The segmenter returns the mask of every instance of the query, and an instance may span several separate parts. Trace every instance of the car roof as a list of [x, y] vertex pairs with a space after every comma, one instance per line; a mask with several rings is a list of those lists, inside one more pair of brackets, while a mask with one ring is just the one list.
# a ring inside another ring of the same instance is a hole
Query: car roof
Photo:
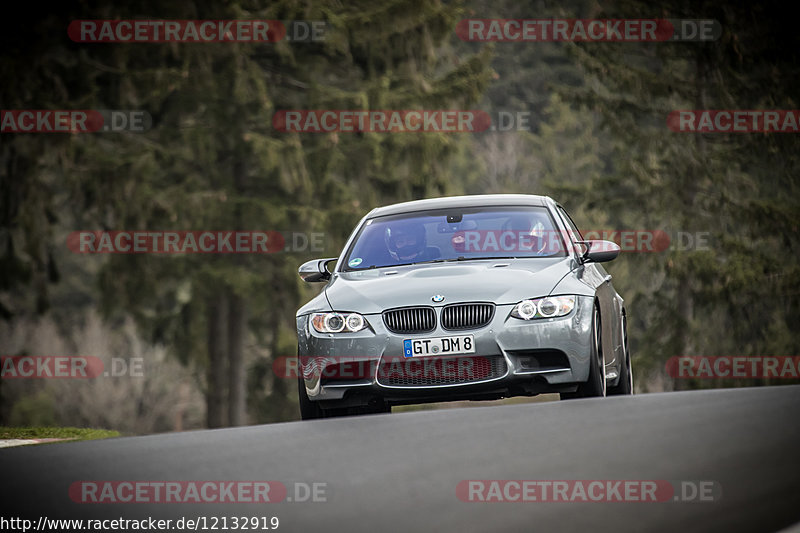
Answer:
[[486, 195], [468, 195], [433, 198], [399, 203], [373, 209], [366, 217], [373, 217], [436, 209], [444, 209], [464, 207], [499, 206], [523, 205], [536, 206], [545, 206], [550, 198], [546, 196], [519, 194], [490, 194]]

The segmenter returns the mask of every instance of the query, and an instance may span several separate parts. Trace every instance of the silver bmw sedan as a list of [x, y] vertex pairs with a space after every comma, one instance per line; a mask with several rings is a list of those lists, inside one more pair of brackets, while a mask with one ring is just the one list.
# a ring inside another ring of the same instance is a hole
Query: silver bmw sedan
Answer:
[[549, 197], [528, 195], [478, 195], [419, 200], [373, 209], [359, 222], [338, 258], [315, 259], [300, 266], [299, 275], [307, 282], [327, 282], [321, 293], [297, 311], [299, 401], [302, 419], [385, 412], [395, 405], [456, 400], [479, 400], [560, 392], [561, 399], [633, 393], [633, 377], [626, 333], [626, 306], [601, 263], [615, 259], [621, 250], [614, 242], [584, 239], [566, 211]]

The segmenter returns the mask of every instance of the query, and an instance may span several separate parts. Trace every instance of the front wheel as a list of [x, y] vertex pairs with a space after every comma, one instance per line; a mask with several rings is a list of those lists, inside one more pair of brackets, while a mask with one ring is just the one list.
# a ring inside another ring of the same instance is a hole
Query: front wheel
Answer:
[[300, 411], [302, 420], [312, 420], [326, 417], [326, 414], [317, 402], [311, 401], [308, 397], [304, 381], [301, 375], [298, 378], [298, 390]]
[[570, 393], [561, 393], [559, 397], [563, 400], [577, 398], [602, 397], [606, 396], [605, 359], [602, 347], [602, 339], [601, 318], [599, 310], [595, 304], [592, 321], [593, 320], [591, 333], [592, 343], [592, 348], [590, 356], [590, 367], [588, 380], [579, 385], [577, 391]]
[[625, 315], [623, 315], [624, 362], [621, 366], [619, 381], [617, 385], [608, 389], [608, 395], [633, 395], [633, 377], [630, 352], [628, 344], [627, 329], [627, 319]]
[[321, 407], [318, 402], [311, 401], [308, 397], [304, 381], [302, 377], [298, 377], [298, 391], [300, 411], [302, 420], [311, 420], [323, 418], [328, 418], [368, 414], [391, 413], [391, 408], [389, 404], [381, 402], [374, 405], [347, 408], [343, 407], [337, 408], [329, 408], [325, 409]]

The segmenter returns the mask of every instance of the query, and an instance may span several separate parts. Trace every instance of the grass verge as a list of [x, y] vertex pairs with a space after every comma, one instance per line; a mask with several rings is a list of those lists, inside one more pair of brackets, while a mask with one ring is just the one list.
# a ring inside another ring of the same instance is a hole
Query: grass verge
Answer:
[[93, 440], [120, 436], [119, 431], [101, 429], [87, 428], [61, 427], [8, 427], [0, 426], [0, 439], [50, 439], [48, 438], [79, 440]]

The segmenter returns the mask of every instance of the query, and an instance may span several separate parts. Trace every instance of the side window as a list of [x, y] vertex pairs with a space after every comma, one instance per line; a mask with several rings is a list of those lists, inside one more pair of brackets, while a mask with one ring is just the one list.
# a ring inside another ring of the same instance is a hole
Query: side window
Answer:
[[583, 238], [579, 230], [575, 224], [566, 212], [561, 206], [556, 206], [561, 216], [568, 228], [572, 237], [573, 241], [582, 241]]

